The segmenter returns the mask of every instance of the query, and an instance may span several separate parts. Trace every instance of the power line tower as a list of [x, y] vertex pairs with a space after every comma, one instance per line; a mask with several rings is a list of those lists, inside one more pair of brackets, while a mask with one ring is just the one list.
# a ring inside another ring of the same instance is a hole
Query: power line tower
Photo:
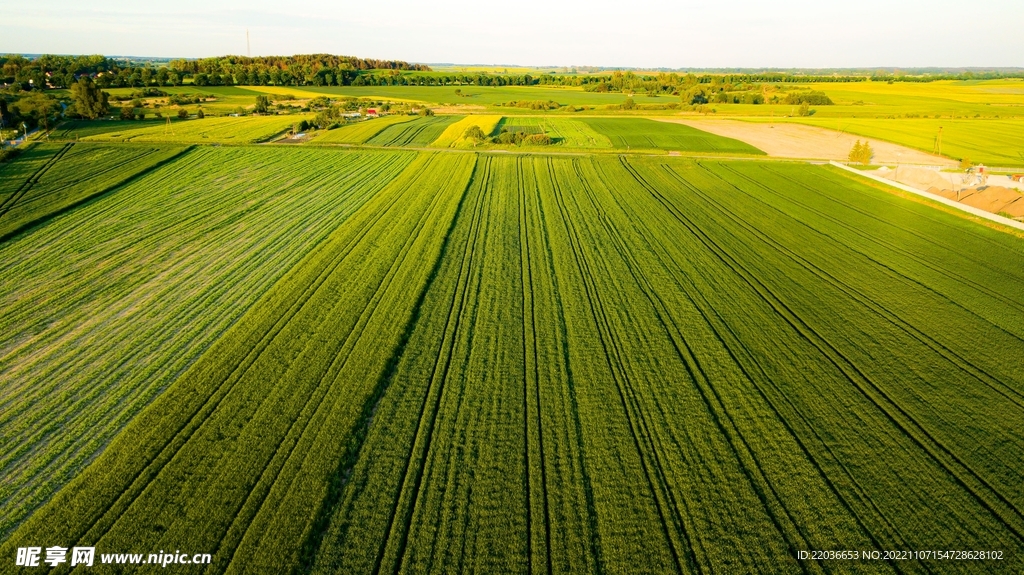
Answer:
[[943, 127], [940, 125], [934, 144], [934, 150], [933, 150], [936, 154], [941, 155]]

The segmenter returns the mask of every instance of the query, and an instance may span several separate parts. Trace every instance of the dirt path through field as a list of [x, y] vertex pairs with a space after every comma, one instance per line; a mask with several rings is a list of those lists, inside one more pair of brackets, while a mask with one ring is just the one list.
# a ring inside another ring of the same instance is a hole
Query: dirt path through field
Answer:
[[770, 156], [786, 158], [813, 159], [845, 161], [857, 139], [869, 141], [875, 152], [873, 163], [886, 164], [956, 165], [956, 161], [891, 143], [839, 132], [823, 128], [794, 124], [711, 119], [701, 120], [662, 117], [652, 119], [683, 124], [721, 136], [733, 138], [750, 144], [764, 151]]

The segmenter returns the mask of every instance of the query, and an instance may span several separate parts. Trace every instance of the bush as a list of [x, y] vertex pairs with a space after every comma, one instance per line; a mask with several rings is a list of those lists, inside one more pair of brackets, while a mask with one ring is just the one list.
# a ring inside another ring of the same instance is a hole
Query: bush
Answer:
[[134, 108], [131, 106], [125, 106], [120, 109], [120, 120], [133, 120], [135, 117]]
[[526, 137], [523, 144], [530, 145], [550, 145], [552, 141], [551, 137], [546, 134], [533, 134]]
[[183, 108], [182, 108], [178, 110], [177, 115], [178, 118], [183, 120], [189, 118], [189, 114], [187, 110]]
[[197, 119], [203, 119], [205, 116], [204, 112], [200, 107], [197, 111]]
[[435, 116], [434, 111], [428, 108], [423, 108], [419, 110], [418, 114], [421, 116]]

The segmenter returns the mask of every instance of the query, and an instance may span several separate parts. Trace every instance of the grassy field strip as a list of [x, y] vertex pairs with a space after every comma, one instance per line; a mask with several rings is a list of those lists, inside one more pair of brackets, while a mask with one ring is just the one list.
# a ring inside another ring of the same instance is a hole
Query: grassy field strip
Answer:
[[171, 121], [170, 125], [164, 124], [131, 129], [127, 125], [124, 131], [107, 132], [81, 138], [86, 141], [105, 142], [142, 142], [242, 144], [263, 142], [284, 131], [302, 119], [309, 119], [304, 116], [286, 115], [284, 116], [253, 116], [237, 118], [225, 117]]
[[[955, 373], [951, 380], [948, 371], [932, 365], [936, 373], [931, 380], [922, 372], [914, 377], [912, 370], [921, 370], [929, 361], [936, 362], [934, 354], [930, 357], [913, 338], [894, 336], [883, 337], [877, 332], [881, 330], [899, 331], [899, 326], [892, 326], [886, 322], [846, 318], [845, 323], [830, 316], [822, 318], [823, 304], [833, 316], [844, 307], [833, 302], [812, 304], [813, 297], [805, 294], [797, 298], [792, 292], [798, 284], [817, 286], [815, 293], [826, 293], [834, 289], [821, 281], [820, 277], [815, 281], [805, 279], [801, 283], [798, 271], [786, 269], [786, 274], [779, 270], [769, 274], [766, 270], [748, 270], [754, 260], [744, 258], [745, 265], [736, 269], [748, 277], [768, 303], [774, 300], [774, 306], [783, 306], [778, 298], [784, 296], [786, 307], [777, 307], [777, 312], [786, 315], [794, 327], [802, 332], [804, 338], [826, 355], [842, 370], [845, 378], [860, 389], [865, 399], [870, 401], [876, 411], [891, 423], [878, 429], [895, 426], [903, 441], [908, 441], [925, 456], [921, 463], [939, 466], [939, 471], [923, 472], [915, 481], [929, 481], [935, 484], [913, 490], [918, 494], [949, 492], [949, 500], [962, 499], [962, 503], [950, 507], [945, 513], [959, 513], [963, 509], [959, 505], [971, 505], [982, 519], [974, 529], [993, 529], [992, 535], [1011, 545], [1020, 545], [1020, 540], [1013, 533], [1018, 530], [1019, 514], [1005, 499], [1019, 497], [1014, 493], [1008, 497], [990, 487], [998, 477], [979, 475], [977, 469], [991, 467], [992, 463], [980, 464], [976, 470], [966, 469], [960, 461], [968, 457], [970, 441], [965, 441], [956, 454], [933, 438], [934, 428], [930, 430], [921, 427], [922, 413], [918, 413], [919, 421], [915, 421], [908, 411], [920, 410], [931, 411], [929, 420], [924, 425], [932, 425], [947, 418], [940, 413], [947, 408], [942, 402], [953, 398], [945, 397], [937, 402], [935, 397], [921, 404], [923, 396], [913, 397], [915, 386], [927, 386], [930, 395], [937, 392], [932, 381], [951, 381], [947, 389], [961, 394], [967, 389], [983, 395], [994, 395], [976, 382], [968, 388], [959, 387], [954, 380], [961, 377]], [[891, 362], [879, 359], [880, 349], [874, 349], [872, 363], [857, 361], [860, 347], [848, 341], [851, 326], [857, 326], [862, 330], [873, 327], [865, 335], [877, 337], [866, 341], [880, 342], [870, 347], [882, 347], [890, 354], [897, 353], [910, 346], [906, 354]], [[901, 377], [910, 388], [899, 397], [904, 403], [893, 403], [892, 395], [899, 392], [879, 382], [892, 380], [892, 371], [902, 372]], [[990, 397], [995, 403], [975, 403], [971, 409], [1009, 409], [1011, 413], [1020, 408], [999, 397]], [[888, 504], [885, 497], [879, 497], [876, 502], [880, 505], [900, 505], [906, 502], [900, 497], [910, 497], [905, 493]], [[710, 185], [687, 174], [687, 181], [697, 181], [703, 191]], [[781, 267], [782, 261], [776, 257], [766, 258], [774, 267]], [[881, 476], [863, 483], [872, 486], [883, 482]], [[722, 257], [734, 261], [737, 256], [722, 252]], [[910, 477], [900, 477], [894, 484], [904, 484]], [[772, 284], [768, 285], [756, 278], [771, 278]], [[993, 429], [992, 431], [1006, 437], [1006, 431]], [[834, 301], [843, 301], [847, 297], [844, 293]], [[912, 379], [917, 379], [921, 383], [911, 385]], [[1001, 487], [1005, 493], [1009, 486], [1005, 484]], [[736, 237], [743, 238], [736, 231], [732, 232]], [[920, 403], [920, 407], [914, 407], [913, 403]], [[689, 213], [694, 213], [691, 204]], [[946, 481], [946, 487], [939, 487]], [[900, 369], [901, 365], [911, 366]], [[764, 275], [752, 275], [758, 272]]]
[[657, 149], [687, 152], [707, 152], [716, 153], [765, 155], [763, 152], [746, 143], [716, 135], [683, 125], [659, 122], [645, 118], [593, 118], [579, 118], [594, 130], [610, 139], [613, 148], [636, 149]]
[[393, 530], [405, 530], [410, 512], [408, 502], [399, 509], [399, 494], [407, 489], [406, 484], [415, 482], [421, 468], [438, 403], [446, 371], [451, 362], [452, 341], [467, 298], [466, 287], [472, 253], [468, 248], [469, 237], [475, 237], [481, 210], [480, 179], [486, 179], [487, 163], [482, 161], [475, 176], [452, 232], [447, 253], [451, 255], [440, 262], [437, 278], [424, 298], [423, 312], [409, 339], [410, 354], [404, 355], [396, 367], [394, 379], [377, 408], [377, 415], [352, 470], [352, 477], [330, 519], [327, 531], [316, 550], [313, 572], [372, 572], [381, 562], [389, 533]]
[[[198, 546], [215, 550], [221, 569], [228, 568], [236, 548], [244, 549], [245, 561], [232, 566], [265, 572], [294, 564], [327, 493], [327, 487], [352, 443], [339, 439], [337, 429], [356, 431], [387, 379], [389, 362], [417, 300], [409, 286], [425, 285], [431, 270], [418, 263], [438, 257], [444, 238], [421, 230], [452, 219], [462, 193], [458, 173], [464, 186], [474, 160], [472, 156], [426, 156], [417, 161], [331, 236], [331, 240], [288, 275], [156, 403], [143, 413], [66, 494], [82, 489], [99, 494], [129, 490], [108, 513], [112, 500], [96, 504], [51, 507], [60, 516], [74, 515], [77, 532], [64, 535], [113, 545]], [[224, 449], [208, 452], [209, 441], [223, 441]], [[306, 522], [280, 522], [281, 516], [306, 518]], [[132, 468], [134, 473], [110, 472]], [[159, 493], [179, 494], [168, 499]]]
[[0, 208], [0, 242], [49, 217], [126, 183], [187, 151], [184, 147], [124, 146], [82, 145], [64, 144], [45, 166], [24, 181], [18, 192], [8, 197]]
[[942, 154], [957, 159], [968, 158], [973, 162], [1002, 167], [1009, 166], [1024, 166], [1024, 119], [969, 119], [843, 118], [839, 119], [823, 118], [800, 118], [787, 120], [893, 142], [928, 152], [935, 152], [936, 138], [941, 127], [942, 133]]
[[597, 132], [584, 122], [575, 119], [547, 117], [509, 117], [505, 116], [499, 124], [498, 129], [507, 128], [513, 132], [522, 131], [530, 133], [547, 133], [557, 145], [569, 148], [612, 148], [611, 140]]
[[404, 146], [425, 147], [435, 140], [452, 124], [460, 120], [462, 116], [434, 116], [418, 118], [411, 122], [390, 126], [365, 142], [372, 145], [389, 146]]
[[[70, 148], [72, 144], [65, 144], [50, 151], [42, 163], [22, 180], [8, 180], [3, 182], [3, 187], [10, 190], [0, 202], [0, 219], [8, 212], [12, 206], [20, 201], [31, 187], [35, 185], [60, 159]], [[36, 146], [45, 149], [50, 146]]]
[[359, 144], [364, 143], [388, 127], [416, 120], [416, 116], [391, 115], [359, 122], [353, 125], [346, 125], [323, 133], [312, 141], [318, 143], [338, 143]]
[[430, 144], [431, 147], [444, 148], [456, 147], [464, 141], [463, 136], [466, 130], [474, 126], [479, 127], [485, 136], [491, 134], [501, 120], [501, 116], [493, 115], [471, 115], [462, 118], [456, 122], [449, 125], [440, 136]]
[[[286, 153], [275, 156], [255, 150], [206, 150], [195, 152], [131, 184], [113, 196], [70, 213], [1, 247], [9, 279], [0, 291], [3, 310], [0, 373], [9, 384], [0, 393], [0, 429], [19, 449], [4, 450], [0, 465], [8, 479], [0, 492], [5, 534], [78, 472], [116, 433], [122, 425], [165, 388], [260, 296], [274, 281], [407, 164], [412, 154]], [[168, 186], [167, 179], [173, 173], [203, 173], [205, 186], [183, 178]], [[256, 161], [260, 167], [240, 172], [230, 166], [237, 161]], [[311, 161], [335, 168], [330, 173], [312, 169]], [[162, 194], [150, 192], [157, 183], [166, 186]], [[289, 226], [280, 226], [281, 214], [289, 214]], [[248, 178], [259, 177], [261, 185], [254, 188]]]
[[59, 145], [41, 145], [37, 143], [23, 144], [16, 161], [7, 161], [0, 164], [0, 206], [5, 205], [10, 199], [31, 177], [42, 169], [63, 147]]
[[112, 132], [123, 132], [148, 127], [153, 128], [166, 126], [166, 119], [149, 119], [144, 121], [130, 120], [66, 120], [60, 123], [56, 129], [49, 135], [50, 139], [59, 140], [77, 140], [86, 137], [100, 135]]

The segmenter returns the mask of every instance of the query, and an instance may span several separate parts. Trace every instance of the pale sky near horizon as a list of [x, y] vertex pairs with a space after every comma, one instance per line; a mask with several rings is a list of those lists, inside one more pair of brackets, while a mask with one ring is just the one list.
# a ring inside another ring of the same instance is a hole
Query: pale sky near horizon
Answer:
[[163, 57], [198, 57], [246, 53], [246, 28], [250, 35], [252, 55], [327, 53], [431, 63], [653, 67], [897, 67], [1024, 66], [1024, 3], [1020, 0], [862, 0], [855, 2], [799, 0], [708, 2], [658, 0], [573, 2], [450, 0], [443, 3], [385, 0], [347, 4], [322, 0], [203, 0], [146, 1], [142, 0], [0, 0], [0, 53], [100, 54]]

